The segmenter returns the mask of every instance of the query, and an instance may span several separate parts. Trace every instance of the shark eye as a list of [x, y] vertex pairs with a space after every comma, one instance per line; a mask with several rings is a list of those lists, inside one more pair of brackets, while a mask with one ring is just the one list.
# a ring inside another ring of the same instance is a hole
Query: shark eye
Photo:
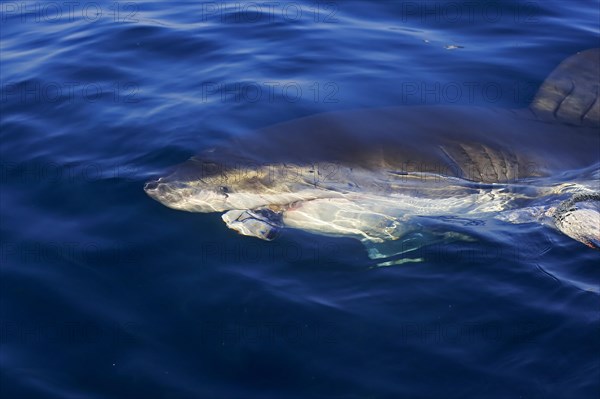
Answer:
[[219, 187], [219, 191], [222, 195], [223, 193], [227, 198], [228, 196], [229, 191], [228, 187], [224, 186], [221, 186]]

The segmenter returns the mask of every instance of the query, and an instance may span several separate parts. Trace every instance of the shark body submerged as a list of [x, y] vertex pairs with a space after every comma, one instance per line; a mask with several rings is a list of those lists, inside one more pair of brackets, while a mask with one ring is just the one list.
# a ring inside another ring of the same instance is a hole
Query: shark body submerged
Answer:
[[146, 184], [145, 192], [168, 207], [191, 212], [220, 212], [226, 225], [242, 234], [271, 241], [284, 226], [326, 235], [355, 237], [365, 243], [372, 258], [384, 258], [398, 254], [379, 245], [399, 240], [415, 231], [425, 231], [441, 217], [482, 218], [490, 217], [512, 223], [543, 223], [593, 248], [600, 248], [600, 193], [598, 169], [600, 165], [600, 102], [598, 98], [600, 69], [600, 48], [576, 54], [565, 61], [545, 80], [529, 109], [514, 110], [451, 106], [412, 106], [333, 112], [306, 117], [266, 128], [219, 148], [208, 150], [184, 163], [171, 174]]

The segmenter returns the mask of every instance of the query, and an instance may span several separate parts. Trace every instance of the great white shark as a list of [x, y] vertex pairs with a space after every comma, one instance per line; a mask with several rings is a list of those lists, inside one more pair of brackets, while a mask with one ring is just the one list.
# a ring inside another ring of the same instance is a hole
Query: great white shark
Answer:
[[[600, 249], [600, 99], [600, 49], [591, 49], [576, 54], [562, 62], [543, 83], [529, 107], [515, 110], [496, 108], [449, 106], [406, 106], [331, 112], [309, 116], [265, 128], [216, 148], [209, 149], [179, 166], [173, 173], [145, 184], [145, 193], [170, 208], [193, 212], [219, 212], [227, 226], [242, 234], [271, 241], [281, 228], [288, 227], [325, 235], [354, 237], [366, 244], [371, 258], [383, 258], [396, 254], [376, 245], [398, 240], [417, 230], [424, 231], [441, 217], [481, 218], [490, 217], [513, 223], [543, 223], [592, 248]], [[443, 234], [451, 233], [452, 226], [445, 225]]]

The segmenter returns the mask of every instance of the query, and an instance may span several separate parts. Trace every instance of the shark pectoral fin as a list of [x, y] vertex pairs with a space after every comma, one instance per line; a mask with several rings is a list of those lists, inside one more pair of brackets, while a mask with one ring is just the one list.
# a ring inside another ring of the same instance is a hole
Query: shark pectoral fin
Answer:
[[397, 265], [405, 263], [418, 263], [425, 260], [416, 253], [418, 249], [425, 245], [420, 236], [411, 234], [412, 237], [402, 238], [398, 240], [373, 241], [366, 239], [361, 240], [367, 251], [369, 258], [378, 262], [377, 267]]
[[377, 242], [369, 240], [362, 240], [367, 250], [369, 258], [378, 261], [377, 266], [387, 266], [398, 265], [408, 263], [415, 263], [424, 262], [427, 256], [433, 253], [437, 256], [440, 248], [432, 248], [433, 245], [448, 245], [458, 242], [471, 242], [475, 240], [473, 237], [458, 232], [441, 229], [431, 230], [427, 227], [422, 227], [409, 233], [397, 240]]
[[281, 214], [272, 211], [268, 209], [261, 209], [257, 210], [232, 210], [227, 212], [222, 215], [223, 220], [229, 228], [243, 235], [256, 237], [268, 241], [275, 239], [280, 230], [283, 226], [281, 219]]
[[555, 224], [559, 231], [572, 238], [594, 249], [600, 249], [600, 194], [582, 194], [575, 196], [571, 199], [562, 203], [555, 212], [554, 217]]
[[537, 117], [543, 120], [554, 121], [577, 125], [600, 126], [600, 102], [599, 98], [600, 75], [600, 48], [594, 48], [576, 54], [562, 62], [549, 76], [544, 82], [537, 93], [530, 107]]

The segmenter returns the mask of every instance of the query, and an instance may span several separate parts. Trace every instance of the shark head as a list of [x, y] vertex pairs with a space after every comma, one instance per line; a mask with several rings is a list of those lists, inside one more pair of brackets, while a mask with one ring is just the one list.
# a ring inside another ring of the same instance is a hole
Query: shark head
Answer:
[[151, 197], [166, 206], [174, 209], [195, 212], [214, 212], [232, 209], [228, 201], [229, 193], [227, 186], [214, 187], [210, 183], [200, 180], [194, 182], [190, 181], [185, 181], [171, 180], [167, 177], [146, 183], [144, 187], [145, 192]]
[[244, 209], [255, 209], [270, 206], [282, 206], [298, 201], [319, 197], [323, 190], [316, 190], [310, 181], [312, 171], [310, 167], [265, 164], [261, 165], [248, 163], [223, 164], [192, 158], [169, 175], [146, 183], [144, 189], [148, 195], [168, 207], [179, 210], [205, 213]]
[[174, 209], [195, 212], [218, 212], [241, 208], [243, 203], [246, 207], [252, 204], [261, 206], [260, 192], [264, 185], [262, 181], [260, 172], [251, 175], [245, 173], [243, 168], [227, 166], [212, 162], [192, 159], [179, 167], [171, 174], [146, 183], [144, 189], [148, 195], [166, 206]]

